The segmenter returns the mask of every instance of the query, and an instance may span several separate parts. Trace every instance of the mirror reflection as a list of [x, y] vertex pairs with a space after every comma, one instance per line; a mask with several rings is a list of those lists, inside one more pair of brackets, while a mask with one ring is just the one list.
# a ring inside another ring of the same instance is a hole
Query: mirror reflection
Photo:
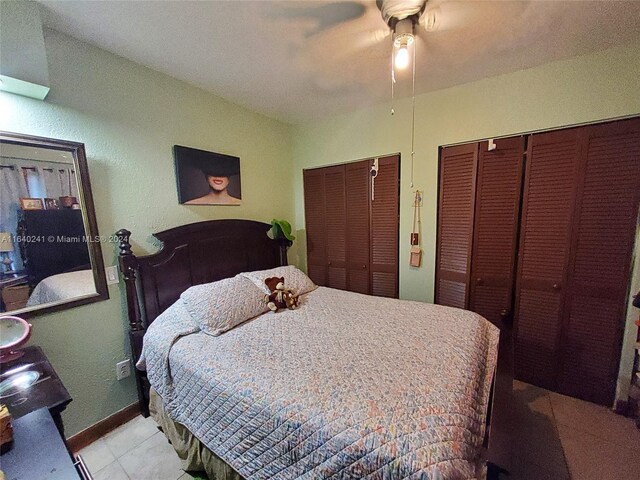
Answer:
[[12, 317], [8, 316], [0, 318], [0, 350], [14, 345], [28, 333], [29, 325], [25, 322], [17, 320], [17, 317]]
[[1, 299], [0, 312], [10, 312], [28, 308], [68, 301], [97, 293], [86, 239], [82, 200], [79, 192], [77, 166], [72, 152], [47, 148], [7, 143], [0, 143], [0, 279]]

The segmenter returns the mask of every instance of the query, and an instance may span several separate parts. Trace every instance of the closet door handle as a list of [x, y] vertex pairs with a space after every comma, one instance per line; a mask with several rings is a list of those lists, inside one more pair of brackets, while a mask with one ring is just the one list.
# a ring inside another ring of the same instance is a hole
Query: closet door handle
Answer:
[[365, 264], [363, 264], [362, 267], [363, 270], [367, 270], [365, 269], [367, 268]]
[[330, 266], [332, 265], [332, 262], [330, 261], [329, 260], [327, 265]]
[[553, 289], [556, 290], [560, 290], [560, 285], [556, 283], [556, 284], [553, 285]]
[[483, 281], [483, 279], [479, 277], [479, 278], [476, 279], [476, 283], [477, 285], [481, 285]]
[[507, 308], [501, 310], [500, 315], [500, 323], [501, 321], [503, 325], [512, 325], [513, 323], [513, 317], [511, 311]]

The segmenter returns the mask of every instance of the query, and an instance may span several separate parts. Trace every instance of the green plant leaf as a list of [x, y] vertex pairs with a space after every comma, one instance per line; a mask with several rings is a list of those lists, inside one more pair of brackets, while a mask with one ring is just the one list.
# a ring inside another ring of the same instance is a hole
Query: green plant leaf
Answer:
[[272, 228], [272, 235], [274, 239], [281, 238], [285, 238], [291, 241], [295, 240], [295, 236], [292, 233], [292, 229], [291, 225], [288, 221], [284, 220], [273, 219], [271, 222]]

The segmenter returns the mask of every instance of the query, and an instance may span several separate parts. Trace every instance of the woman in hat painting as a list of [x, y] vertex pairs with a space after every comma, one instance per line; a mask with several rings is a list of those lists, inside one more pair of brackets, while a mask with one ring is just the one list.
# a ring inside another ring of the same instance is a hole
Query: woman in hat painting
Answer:
[[217, 158], [215, 160], [201, 163], [200, 169], [204, 176], [209, 187], [209, 192], [203, 196], [184, 202], [189, 205], [241, 205], [241, 199], [233, 196], [228, 192], [229, 178], [234, 175], [239, 175], [239, 160], [232, 158]]

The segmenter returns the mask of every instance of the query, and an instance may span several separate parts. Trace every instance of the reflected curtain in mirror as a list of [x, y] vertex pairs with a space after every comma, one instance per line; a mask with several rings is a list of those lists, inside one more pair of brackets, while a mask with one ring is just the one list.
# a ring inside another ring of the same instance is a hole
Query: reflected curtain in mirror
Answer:
[[[8, 159], [0, 158], [0, 232], [5, 232], [10, 234], [14, 239], [17, 233], [19, 201], [20, 197], [28, 197], [28, 190], [19, 168], [16, 164]], [[22, 260], [16, 251], [15, 246], [12, 250], [2, 253], [12, 260], [13, 268], [22, 269]]]
[[[78, 198], [78, 191], [74, 165], [11, 157], [2, 155], [0, 159], [0, 232], [8, 232], [15, 238], [17, 231], [17, 213], [20, 207], [20, 198], [47, 198], [58, 199], [62, 197], [71, 197]], [[12, 261], [15, 270], [21, 270], [24, 265], [23, 257], [19, 248], [15, 248], [8, 256]]]

